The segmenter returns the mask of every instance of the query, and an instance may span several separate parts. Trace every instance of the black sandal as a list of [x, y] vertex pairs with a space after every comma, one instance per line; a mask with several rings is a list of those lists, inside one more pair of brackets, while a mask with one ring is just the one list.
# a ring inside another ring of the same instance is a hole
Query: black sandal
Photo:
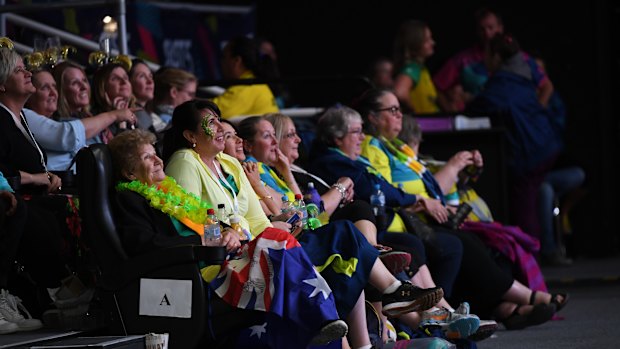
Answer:
[[[567, 303], [569, 299], [569, 294], [567, 293], [553, 293], [555, 294], [551, 294], [551, 299], [549, 304], [554, 304], [556, 308], [556, 312], [559, 312]], [[530, 305], [535, 305], [535, 301], [536, 295], [539, 291], [532, 291], [530, 299]], [[562, 301], [558, 301], [558, 297], [562, 297]]]
[[553, 316], [555, 314], [556, 308], [555, 304], [540, 303], [533, 306], [532, 310], [526, 314], [518, 313], [522, 306], [518, 304], [512, 314], [505, 319], [500, 320], [506, 328], [508, 330], [515, 330], [522, 329], [526, 327], [538, 325], [549, 321]]

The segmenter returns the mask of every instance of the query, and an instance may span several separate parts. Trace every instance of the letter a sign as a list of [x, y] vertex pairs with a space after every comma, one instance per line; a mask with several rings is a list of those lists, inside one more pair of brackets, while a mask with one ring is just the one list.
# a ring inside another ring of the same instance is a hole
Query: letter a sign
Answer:
[[180, 318], [191, 318], [192, 296], [192, 280], [152, 279], [141, 279], [140, 286], [139, 315], [151, 316], [175, 317]]

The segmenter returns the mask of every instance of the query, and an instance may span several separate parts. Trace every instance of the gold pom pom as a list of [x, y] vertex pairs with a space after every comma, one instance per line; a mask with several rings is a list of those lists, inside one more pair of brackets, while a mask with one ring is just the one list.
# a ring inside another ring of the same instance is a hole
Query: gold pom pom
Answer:
[[45, 60], [43, 54], [40, 52], [33, 52], [33, 53], [25, 55], [23, 58], [24, 62], [30, 72], [38, 69], [41, 67]]
[[88, 59], [88, 63], [93, 66], [101, 66], [106, 63], [106, 59], [107, 57], [104, 51], [94, 51], [89, 55]]
[[132, 62], [130, 57], [126, 55], [117, 55], [119, 56], [112, 57], [110, 60], [111, 63], [116, 63], [121, 65], [128, 71], [130, 70], [132, 66]]
[[7, 37], [0, 37], [0, 47], [5, 47], [11, 50], [14, 48], [14, 45], [12, 41]]
[[77, 50], [75, 47], [67, 45], [63, 46], [62, 46], [60, 50], [60, 56], [62, 60], [66, 60], [70, 54], [72, 55], [76, 54]]

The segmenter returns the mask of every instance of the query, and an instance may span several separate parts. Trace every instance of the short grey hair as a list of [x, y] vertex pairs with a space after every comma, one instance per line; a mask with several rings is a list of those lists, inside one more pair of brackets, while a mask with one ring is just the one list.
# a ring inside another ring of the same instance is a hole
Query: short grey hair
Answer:
[[12, 49], [7, 48], [3, 46], [0, 50], [0, 84], [4, 85], [7, 81], [10, 75], [14, 72], [17, 67], [17, 61], [21, 57], [17, 52]]
[[343, 138], [348, 134], [350, 123], [357, 122], [363, 123], [362, 118], [358, 112], [351, 108], [344, 106], [328, 108], [318, 121], [317, 133], [317, 137], [319, 141], [328, 146], [335, 146], [335, 140]]
[[414, 143], [418, 145], [422, 142], [422, 130], [419, 124], [415, 118], [411, 115], [403, 115], [402, 123], [402, 127], [400, 132], [398, 138], [404, 142], [410, 145]]

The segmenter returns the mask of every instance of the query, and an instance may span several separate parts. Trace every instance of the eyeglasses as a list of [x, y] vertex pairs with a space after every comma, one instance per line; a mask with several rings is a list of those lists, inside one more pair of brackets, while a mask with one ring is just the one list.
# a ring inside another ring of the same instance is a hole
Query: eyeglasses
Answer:
[[388, 107], [380, 109], [374, 110], [377, 112], [385, 111], [389, 111], [392, 115], [397, 115], [397, 113], [401, 112], [401, 108], [398, 106], [390, 106], [392, 107]]
[[363, 129], [359, 128], [361, 129], [350, 130], [347, 132], [348, 134], [361, 135], [363, 133]]
[[283, 135], [283, 138], [288, 139], [294, 138], [298, 136], [298, 134], [294, 131]]
[[26, 74], [30, 72], [23, 66], [19, 66], [15, 68], [14, 73], [22, 73]]

